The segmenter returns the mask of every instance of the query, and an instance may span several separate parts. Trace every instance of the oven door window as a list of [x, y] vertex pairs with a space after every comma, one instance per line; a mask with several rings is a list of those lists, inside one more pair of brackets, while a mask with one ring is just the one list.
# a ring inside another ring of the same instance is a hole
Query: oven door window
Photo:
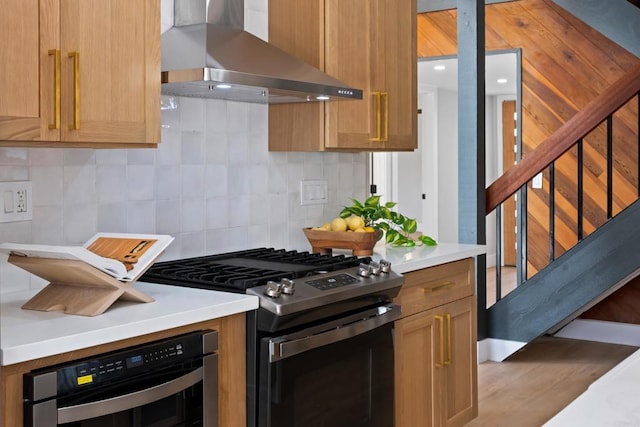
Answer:
[[[387, 427], [393, 425], [394, 391], [393, 333], [392, 322], [363, 334], [323, 346], [270, 363], [261, 357], [263, 369], [260, 369], [260, 405], [257, 425], [273, 427], [303, 426], [308, 427], [324, 426], [339, 427]], [[268, 340], [263, 340], [261, 351], [267, 351]]]

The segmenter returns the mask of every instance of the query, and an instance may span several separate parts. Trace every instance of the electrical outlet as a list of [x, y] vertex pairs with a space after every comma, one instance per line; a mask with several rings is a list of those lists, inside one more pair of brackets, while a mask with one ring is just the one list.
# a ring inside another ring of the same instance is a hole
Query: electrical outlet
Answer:
[[24, 213], [28, 212], [27, 199], [27, 192], [26, 188], [21, 190], [17, 190], [16, 193], [17, 198], [16, 201], [15, 211], [19, 213]]
[[1, 206], [0, 207], [0, 222], [28, 221], [32, 219], [33, 212], [32, 203], [32, 183], [29, 181], [22, 181], [18, 182], [0, 182], [0, 193], [2, 196], [0, 199]]

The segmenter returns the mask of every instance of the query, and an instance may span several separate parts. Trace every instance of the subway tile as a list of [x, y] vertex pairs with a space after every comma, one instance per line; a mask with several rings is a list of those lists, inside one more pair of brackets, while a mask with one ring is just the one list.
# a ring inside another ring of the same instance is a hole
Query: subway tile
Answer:
[[52, 206], [56, 205], [61, 206], [63, 203], [63, 169], [58, 166], [32, 166], [30, 169], [30, 179], [32, 183], [33, 194], [32, 199], [34, 206]]
[[89, 149], [83, 149], [76, 148], [72, 149], [64, 149], [63, 156], [63, 164], [66, 166], [73, 166], [96, 165], [96, 154], [97, 150]]
[[87, 165], [69, 166], [64, 166], [63, 171], [63, 203], [66, 205], [76, 205], [88, 203], [95, 203], [97, 199], [96, 194], [96, 175], [97, 169], [92, 163]]
[[84, 203], [78, 204], [65, 205], [63, 209], [64, 227], [64, 238], [65, 244], [72, 245], [81, 245], [97, 232], [97, 225], [98, 211], [96, 203]]
[[127, 176], [128, 184], [122, 189], [127, 188], [128, 200], [132, 201], [141, 200], [153, 200], [155, 197], [155, 172], [156, 170], [153, 165], [129, 165], [127, 168]]
[[228, 140], [228, 164], [230, 165], [247, 164], [249, 156], [248, 152], [249, 146], [249, 132], [234, 132], [236, 133], [231, 133], [227, 136]]
[[214, 197], [225, 196], [228, 192], [228, 187], [227, 183], [228, 171], [226, 165], [213, 164], [213, 165], [205, 165], [205, 176], [204, 181], [205, 197], [209, 198]]
[[180, 116], [180, 129], [183, 131], [205, 131], [205, 121], [206, 101], [205, 99], [197, 98], [181, 97], [179, 106]]
[[179, 199], [181, 195], [182, 182], [181, 175], [181, 168], [177, 164], [172, 166], [156, 166], [155, 176], [156, 184], [156, 200], [164, 200]]
[[250, 182], [249, 172], [247, 167], [243, 165], [244, 166], [229, 166], [228, 171], [228, 179], [227, 186], [229, 195], [245, 195], [249, 194]]
[[181, 200], [181, 228], [182, 232], [196, 232], [204, 230], [205, 220], [205, 203], [203, 198], [189, 198]]
[[181, 204], [175, 200], [158, 200], [156, 203], [156, 233], [173, 235], [180, 232], [180, 225], [176, 220], [176, 218], [180, 218], [181, 208]]
[[237, 227], [249, 226], [249, 212], [250, 200], [249, 196], [239, 196], [231, 195], [228, 199], [228, 212], [229, 224], [230, 228]]
[[29, 150], [25, 148], [0, 148], [0, 165], [28, 165], [29, 161]]
[[136, 149], [127, 150], [127, 165], [154, 165], [156, 156], [157, 148], [142, 148]]
[[29, 149], [29, 164], [32, 166], [61, 166], [63, 163], [63, 156], [64, 150], [57, 148], [39, 148], [35, 149]]
[[21, 166], [17, 165], [13, 166], [0, 166], [0, 182], [19, 181], [24, 181], [29, 179], [29, 169], [27, 165]]
[[228, 137], [226, 133], [212, 133], [207, 133], [205, 143], [205, 158], [207, 164], [228, 164]]
[[226, 101], [218, 100], [206, 100], [206, 106], [205, 117], [206, 127], [205, 127], [207, 134], [214, 133], [227, 133], [227, 116], [228, 112], [227, 107], [228, 103]]
[[204, 199], [204, 187], [205, 167], [202, 165], [183, 165], [181, 169], [182, 176], [181, 180], [182, 182], [181, 197], [186, 198], [190, 198], [199, 197]]
[[250, 185], [250, 193], [254, 195], [267, 194], [269, 186], [268, 183], [269, 178], [268, 171], [269, 170], [267, 166], [262, 164], [253, 165], [248, 168], [249, 177]]
[[97, 165], [126, 165], [127, 161], [127, 150], [123, 149], [109, 149], [107, 150], [96, 150], [96, 154], [95, 156]]
[[200, 164], [204, 163], [204, 146], [205, 136], [204, 132], [198, 131], [186, 131], [181, 133], [181, 158], [182, 164]]
[[127, 233], [139, 233], [150, 234], [155, 233], [156, 227], [155, 215], [156, 211], [156, 201], [130, 201], [126, 203], [127, 223]]
[[246, 132], [250, 132], [250, 122], [249, 118], [250, 104], [243, 102], [235, 102], [229, 101], [227, 104], [227, 133]]
[[206, 229], [211, 230], [228, 228], [230, 223], [229, 218], [229, 203], [227, 197], [215, 197], [206, 199]]
[[130, 184], [127, 175], [127, 167], [124, 165], [98, 165], [96, 171], [96, 185], [95, 190], [98, 203], [103, 204], [127, 201], [128, 189], [137, 185]]
[[98, 207], [98, 231], [103, 232], [117, 232], [122, 233], [127, 232], [128, 228], [127, 229], [128, 218], [130, 214], [129, 209], [129, 205], [127, 201], [120, 201], [122, 202], [99, 204]]
[[205, 233], [201, 231], [181, 233], [179, 237], [180, 251], [180, 258], [186, 258], [190, 257], [201, 256], [206, 253], [205, 238]]
[[33, 213], [33, 218], [31, 228], [33, 242], [40, 244], [58, 245], [64, 243], [64, 238], [63, 231], [64, 225], [63, 208], [61, 204], [56, 206], [35, 206]]

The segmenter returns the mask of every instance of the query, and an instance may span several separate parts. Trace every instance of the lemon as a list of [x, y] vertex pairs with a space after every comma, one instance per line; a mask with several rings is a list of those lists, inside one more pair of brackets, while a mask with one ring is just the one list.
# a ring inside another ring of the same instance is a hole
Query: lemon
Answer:
[[331, 223], [325, 223], [319, 228], [326, 231], [330, 231], [332, 230]]
[[363, 218], [354, 214], [347, 219], [347, 225], [349, 229], [355, 231], [360, 228], [364, 228], [365, 224]]
[[356, 232], [360, 232], [364, 233], [365, 231], [365, 229], [363, 228], [358, 228], [352, 231]]
[[331, 225], [331, 230], [334, 231], [346, 231], [347, 229], [347, 223], [344, 219], [340, 217], [337, 217], [332, 220]]
[[370, 226], [366, 226], [365, 228], [364, 226], [364, 231], [367, 232], [373, 232], [377, 231], [372, 227]]

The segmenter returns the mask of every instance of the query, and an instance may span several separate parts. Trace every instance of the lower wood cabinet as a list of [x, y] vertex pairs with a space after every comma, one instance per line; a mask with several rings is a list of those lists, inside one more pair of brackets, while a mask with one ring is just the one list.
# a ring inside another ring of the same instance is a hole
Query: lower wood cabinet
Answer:
[[[395, 427], [462, 426], [477, 416], [477, 330], [476, 299], [473, 293], [473, 286], [468, 286], [470, 295], [439, 304], [434, 307], [429, 305], [429, 298], [425, 298], [424, 309], [407, 312], [395, 323], [395, 377], [396, 384], [395, 401]], [[467, 285], [473, 284], [473, 260], [465, 260], [415, 272], [420, 280], [406, 280], [410, 288], [429, 282], [435, 277], [447, 286], [436, 287], [445, 294], [455, 288], [463, 287], [461, 271], [468, 270]], [[403, 298], [415, 298], [415, 289], [402, 289], [397, 302], [402, 303]], [[426, 285], [422, 291], [429, 294], [434, 285]], [[457, 277], [454, 284], [443, 273], [452, 273], [451, 278]], [[434, 298], [440, 302], [443, 298]]]
[[12, 427], [23, 426], [23, 374], [33, 370], [71, 361], [154, 341], [204, 329], [218, 330], [218, 403], [219, 413], [218, 420], [220, 426], [246, 426], [246, 369], [245, 312], [229, 316], [205, 321], [97, 346], [15, 364], [0, 367], [1, 389], [0, 426]]

